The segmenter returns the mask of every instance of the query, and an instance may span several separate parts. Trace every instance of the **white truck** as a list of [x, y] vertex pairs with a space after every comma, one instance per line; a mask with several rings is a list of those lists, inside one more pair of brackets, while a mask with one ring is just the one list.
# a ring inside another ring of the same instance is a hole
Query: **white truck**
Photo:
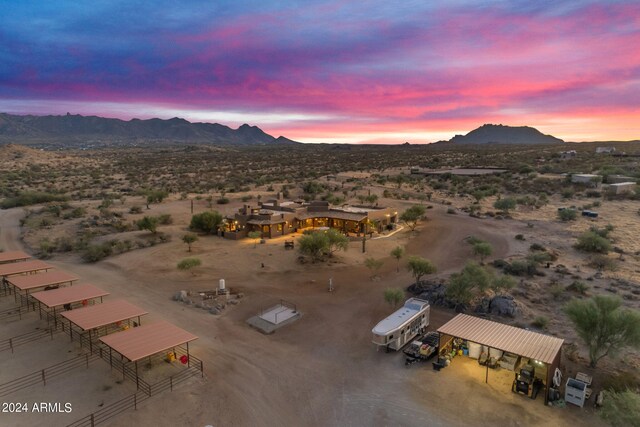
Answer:
[[399, 309], [381, 321], [372, 329], [373, 337], [372, 342], [379, 347], [384, 347], [387, 351], [392, 350], [398, 351], [416, 336], [425, 332], [429, 322], [430, 305], [428, 301], [417, 298], [410, 298], [405, 302], [404, 306]]

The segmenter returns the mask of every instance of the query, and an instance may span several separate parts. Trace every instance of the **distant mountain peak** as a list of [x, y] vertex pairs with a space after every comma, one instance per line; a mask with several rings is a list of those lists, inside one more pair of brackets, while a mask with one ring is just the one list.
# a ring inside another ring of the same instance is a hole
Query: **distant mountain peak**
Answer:
[[550, 135], [545, 135], [535, 128], [527, 126], [520, 126], [516, 127], [499, 124], [485, 124], [473, 130], [465, 135], [456, 135], [448, 142], [459, 144], [540, 144], [563, 143], [564, 141]]
[[[131, 143], [138, 144], [145, 141], [172, 143], [180, 142], [222, 145], [261, 145], [281, 142], [258, 127], [243, 123], [236, 131], [227, 126], [215, 123], [193, 123], [177, 116], [167, 120], [157, 118], [124, 120], [91, 116], [74, 115], [69, 113], [58, 116], [23, 116], [0, 113], [0, 139], [10, 142], [17, 138], [22, 141], [32, 139], [58, 141], [64, 145], [72, 145], [85, 144], [87, 140], [99, 139], [104, 146], [112, 143], [121, 145]], [[296, 143], [288, 139], [288, 143]]]

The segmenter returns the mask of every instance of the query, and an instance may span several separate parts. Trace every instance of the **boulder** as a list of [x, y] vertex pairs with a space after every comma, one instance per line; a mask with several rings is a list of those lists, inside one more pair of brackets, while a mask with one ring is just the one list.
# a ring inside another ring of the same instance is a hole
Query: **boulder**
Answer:
[[209, 313], [214, 315], [218, 315], [220, 312], [216, 307], [212, 307], [209, 309]]
[[518, 308], [515, 299], [511, 296], [505, 295], [501, 295], [493, 298], [489, 305], [489, 313], [496, 314], [504, 316], [515, 317], [518, 313]]

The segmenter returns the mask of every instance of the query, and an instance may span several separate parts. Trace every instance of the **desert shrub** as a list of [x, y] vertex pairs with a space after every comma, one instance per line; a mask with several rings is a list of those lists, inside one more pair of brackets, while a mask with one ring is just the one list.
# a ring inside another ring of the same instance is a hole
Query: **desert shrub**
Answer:
[[171, 215], [169, 214], [162, 214], [157, 217], [158, 219], [158, 224], [163, 225], [168, 225], [173, 223], [173, 219]]
[[542, 245], [538, 243], [534, 243], [530, 245], [529, 249], [532, 251], [546, 251], [546, 248]]
[[424, 216], [426, 212], [425, 206], [420, 205], [414, 205], [406, 210], [400, 215], [399, 219], [407, 224], [411, 231], [415, 229], [419, 222]]
[[602, 196], [602, 193], [596, 190], [587, 190], [585, 193], [586, 196], [592, 198], [597, 198]]
[[64, 213], [63, 218], [64, 219], [69, 219], [80, 218], [86, 215], [86, 209], [81, 207], [76, 207], [78, 208], [75, 208], [69, 212]]
[[523, 241], [525, 240], [525, 238], [523, 234], [517, 234], [515, 237], [516, 240]]
[[149, 216], [145, 216], [141, 219], [135, 222], [139, 230], [147, 230], [154, 234], [157, 232], [157, 227], [159, 222], [158, 217]]
[[578, 237], [578, 241], [575, 245], [575, 248], [582, 251], [587, 252], [603, 253], [604, 254], [608, 253], [611, 249], [611, 244], [609, 240], [593, 231], [589, 231], [582, 234]]
[[561, 221], [566, 222], [575, 220], [577, 217], [577, 211], [573, 209], [563, 209], [558, 211], [558, 216]]
[[489, 256], [493, 253], [493, 249], [492, 245], [487, 242], [478, 242], [473, 245], [473, 254], [480, 257], [481, 263], [483, 263], [485, 258]]
[[516, 207], [516, 200], [512, 198], [503, 198], [496, 201], [493, 206], [501, 211], [505, 213], [509, 213], [508, 212]]
[[559, 299], [564, 293], [566, 289], [565, 287], [560, 284], [556, 283], [551, 285], [549, 289], [549, 293], [553, 296], [554, 299]]
[[382, 266], [385, 262], [381, 259], [376, 259], [372, 257], [369, 257], [365, 259], [364, 263], [366, 267], [370, 270], [372, 274], [372, 278], [374, 277], [377, 272]]
[[549, 322], [549, 318], [545, 316], [537, 316], [531, 323], [532, 326], [539, 329], [544, 330], [546, 330], [548, 326]]
[[526, 260], [514, 260], [511, 264], [507, 264], [504, 268], [504, 272], [511, 275], [518, 276], [531, 276], [537, 274], [537, 269], [536, 264], [530, 262]]
[[85, 261], [90, 263], [97, 262], [111, 255], [113, 251], [112, 247], [110, 243], [105, 242], [101, 244], [88, 245], [82, 257]]
[[578, 293], [578, 294], [585, 295], [589, 289], [589, 286], [585, 283], [581, 281], [577, 280], [573, 282], [566, 289], [570, 291]]
[[201, 265], [201, 260], [197, 258], [186, 258], [177, 263], [177, 268], [180, 270], [185, 271], [190, 270], [196, 267]]
[[603, 405], [599, 413], [600, 417], [609, 423], [613, 426], [628, 427], [635, 427], [640, 426], [640, 394], [629, 389], [622, 391], [606, 391], [603, 400]]
[[614, 230], [614, 226], [608, 223], [605, 227], [601, 228], [594, 226], [591, 227], [590, 230], [592, 232], [603, 238], [608, 238], [610, 233]]
[[140, 206], [134, 205], [129, 209], [129, 213], [132, 214], [138, 214], [142, 213], [142, 209]]
[[449, 214], [456, 214], [456, 209], [454, 208], [448, 207], [446, 213]]
[[225, 197], [220, 197], [222, 198], [218, 198], [216, 202], [218, 204], [227, 204], [231, 201], [229, 199]]
[[63, 237], [58, 237], [55, 241], [56, 252], [69, 252], [73, 250], [74, 246], [73, 242], [70, 237], [65, 236], [61, 236]]
[[591, 257], [588, 264], [592, 267], [602, 271], [608, 270], [609, 271], [616, 271], [618, 267], [617, 262], [615, 259], [610, 258], [606, 255], [602, 254], [598, 254]]
[[313, 260], [319, 260], [328, 254], [330, 245], [329, 238], [326, 233], [320, 232], [313, 232], [309, 234], [304, 234], [299, 238], [298, 243], [299, 252], [304, 255], [310, 256]]
[[15, 207], [26, 206], [37, 204], [52, 202], [67, 201], [68, 197], [62, 194], [57, 194], [33, 191], [27, 191], [21, 193], [14, 197], [7, 198], [0, 203], [0, 208], [7, 209]]

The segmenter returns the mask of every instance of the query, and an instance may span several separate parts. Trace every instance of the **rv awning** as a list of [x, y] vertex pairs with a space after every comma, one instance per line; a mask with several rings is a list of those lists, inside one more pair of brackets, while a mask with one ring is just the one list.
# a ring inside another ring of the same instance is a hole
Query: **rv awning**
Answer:
[[80, 328], [85, 331], [113, 324], [148, 314], [148, 312], [124, 300], [117, 300], [68, 311], [62, 312], [61, 315]]
[[80, 279], [76, 276], [62, 271], [52, 271], [43, 273], [23, 276], [19, 276], [8, 278], [7, 280], [10, 284], [23, 291], [42, 287], [59, 285], [63, 283], [71, 283]]
[[109, 293], [90, 284], [81, 284], [76, 286], [61, 288], [53, 290], [37, 292], [30, 295], [34, 298], [49, 308], [57, 307], [82, 301], [101, 297], [109, 295]]
[[459, 314], [438, 329], [439, 333], [448, 335], [484, 345], [493, 348], [550, 364], [554, 361], [563, 344], [564, 340], [543, 334], [463, 314]]
[[0, 265], [0, 277], [5, 277], [17, 274], [21, 274], [35, 272], [45, 270], [53, 269], [54, 267], [42, 261], [38, 260], [31, 261], [17, 262], [5, 264]]
[[31, 258], [31, 256], [21, 251], [9, 251], [7, 252], [0, 252], [0, 264], [9, 263], [19, 261], [23, 261]]
[[111, 334], [100, 338], [103, 343], [131, 361], [134, 362], [144, 358], [173, 348], [197, 339], [198, 337], [176, 326], [165, 321], [161, 321], [155, 323], [141, 326], [124, 331]]

